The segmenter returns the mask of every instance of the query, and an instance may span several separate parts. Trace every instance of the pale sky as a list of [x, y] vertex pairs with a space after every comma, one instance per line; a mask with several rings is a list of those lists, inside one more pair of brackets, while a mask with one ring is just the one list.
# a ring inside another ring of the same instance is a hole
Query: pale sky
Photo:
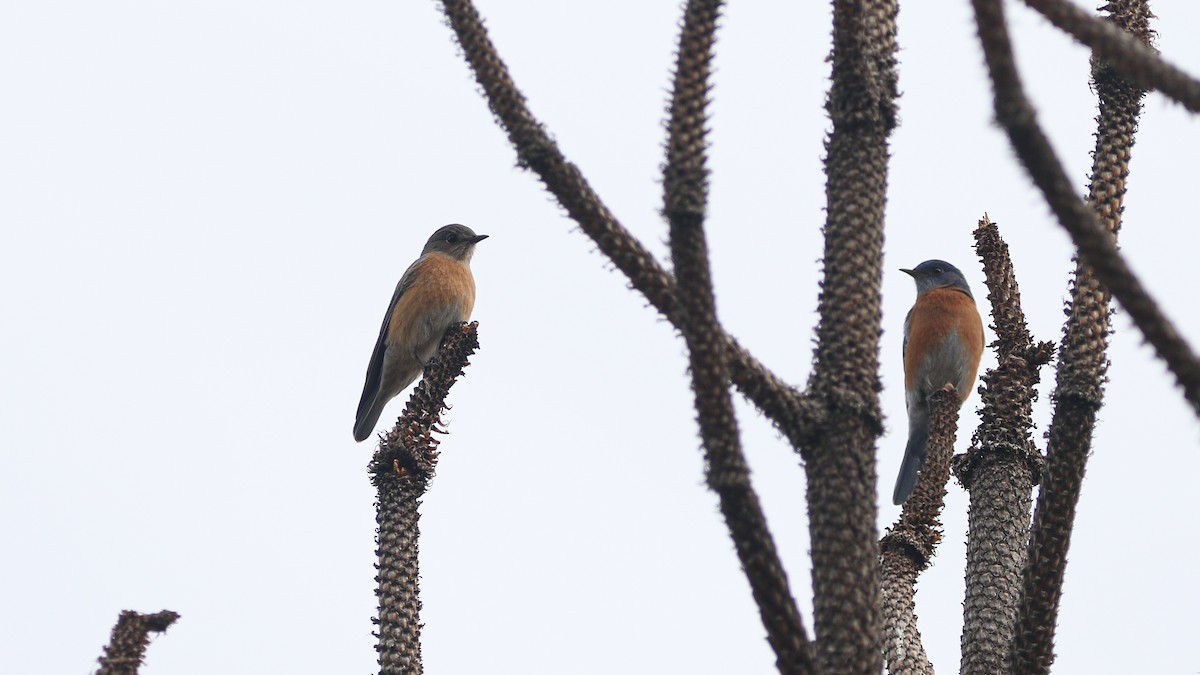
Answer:
[[[187, 1], [163, 2], [9, 2], [0, 11], [0, 286], [5, 310], [0, 361], [0, 652], [5, 672], [33, 675], [90, 672], [120, 610], [176, 610], [183, 618], [149, 647], [144, 674], [374, 672], [374, 497], [365, 469], [373, 446], [353, 443], [351, 429], [369, 355], [395, 282], [436, 227], [458, 221], [490, 236], [474, 256], [481, 349], [455, 390], [438, 472], [422, 507], [421, 573], [427, 673], [771, 673], [773, 657], [703, 472], [682, 340], [628, 286], [513, 158], [433, 2]], [[717, 39], [708, 227], [720, 317], [729, 330], [780, 376], [802, 386], [810, 370], [824, 205], [823, 149], [830, 27], [827, 3], [730, 3]], [[901, 125], [894, 137], [886, 231], [882, 365], [887, 433], [878, 443], [880, 530], [897, 517], [889, 498], [907, 434], [899, 367], [902, 322], [915, 290], [900, 268], [938, 257], [962, 267], [980, 300], [986, 295], [970, 232], [986, 210], [1010, 244], [1034, 337], [1059, 340], [1071, 250], [996, 126], [968, 2], [903, 2], [900, 18]], [[1199, 425], [1163, 366], [1118, 311], [1109, 384], [1074, 532], [1058, 636], [1056, 673], [1196, 673], [1197, 575]], [[620, 220], [665, 261], [660, 179], [664, 116], [680, 12], [677, 2], [487, 2], [479, 8], [530, 105]], [[1134, 154], [1122, 243], [1127, 257], [1193, 345], [1200, 345], [1200, 318], [1191, 299], [1198, 236], [1193, 213], [1200, 121], [1150, 94]], [[1007, 3], [1023, 73], [1042, 120], [1081, 191], [1089, 168], [1096, 102], [1088, 87], [1088, 54], [1017, 3]], [[796, 455], [761, 416], [739, 400], [741, 436], [808, 630], [812, 623], [804, 476]], [[943, 546], [920, 582], [918, 613], [926, 645], [939, 672], [958, 670], [967, 495], [951, 484]], [[1200, 73], [1200, 4], [1184, 0], [1153, 2], [1160, 50], [1191, 73]], [[1041, 443], [1054, 376], [1047, 368], [1035, 414]], [[960, 422], [960, 452], [977, 420], [973, 395]], [[383, 413], [394, 421], [404, 396]]]

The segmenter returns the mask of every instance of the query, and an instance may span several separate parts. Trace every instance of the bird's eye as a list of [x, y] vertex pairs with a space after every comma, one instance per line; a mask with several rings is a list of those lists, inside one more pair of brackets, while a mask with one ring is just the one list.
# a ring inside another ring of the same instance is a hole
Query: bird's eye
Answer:
[[940, 267], [935, 267], [933, 270], [934, 274], [941, 274], [945, 271]]
[[446, 241], [452, 244], [457, 243], [458, 239], [458, 235], [454, 233], [449, 233], [446, 237]]

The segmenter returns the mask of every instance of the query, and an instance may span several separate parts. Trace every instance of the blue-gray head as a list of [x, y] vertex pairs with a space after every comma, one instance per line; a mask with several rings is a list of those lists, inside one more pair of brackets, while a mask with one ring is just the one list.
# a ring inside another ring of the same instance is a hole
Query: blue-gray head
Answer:
[[451, 224], [442, 227], [435, 231], [429, 238], [422, 251], [422, 256], [435, 251], [462, 262], [469, 263], [474, 251], [475, 244], [489, 237], [486, 235], [478, 235], [469, 227], [459, 224]]
[[903, 269], [899, 270], [913, 277], [917, 287], [918, 294], [934, 289], [948, 287], [959, 289], [973, 298], [965, 277], [956, 267], [944, 261], [938, 260], [926, 260], [913, 269]]

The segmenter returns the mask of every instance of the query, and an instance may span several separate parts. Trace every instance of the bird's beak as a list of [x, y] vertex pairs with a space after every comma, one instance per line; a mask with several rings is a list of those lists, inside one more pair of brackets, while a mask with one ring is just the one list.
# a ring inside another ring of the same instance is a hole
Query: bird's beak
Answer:
[[471, 241], [472, 244], [476, 244], [483, 240], [488, 238], [490, 235], [483, 234], [481, 235], [476, 235]]
[[910, 276], [915, 277], [916, 273], [911, 269], [900, 268], [900, 271], [904, 272]]

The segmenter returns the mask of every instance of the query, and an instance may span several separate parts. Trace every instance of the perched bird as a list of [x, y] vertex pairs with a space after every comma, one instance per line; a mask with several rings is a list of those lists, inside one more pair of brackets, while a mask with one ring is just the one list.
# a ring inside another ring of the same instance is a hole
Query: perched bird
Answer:
[[909, 424], [909, 437], [893, 496], [894, 504], [902, 504], [912, 492], [926, 456], [930, 421], [929, 396], [947, 384], [953, 384], [961, 404], [968, 396], [976, 376], [984, 346], [983, 325], [968, 284], [960, 270], [941, 260], [927, 260], [913, 269], [900, 269], [914, 278], [918, 294], [915, 302], [905, 319], [903, 351], [906, 401]]
[[465, 225], [451, 224], [440, 228], [428, 239], [419, 258], [409, 266], [398, 283], [382, 324], [367, 371], [353, 431], [355, 440], [361, 442], [371, 435], [385, 405], [416, 379], [435, 352], [448, 327], [469, 319], [475, 299], [475, 283], [469, 266], [476, 244], [489, 235], [478, 235]]

